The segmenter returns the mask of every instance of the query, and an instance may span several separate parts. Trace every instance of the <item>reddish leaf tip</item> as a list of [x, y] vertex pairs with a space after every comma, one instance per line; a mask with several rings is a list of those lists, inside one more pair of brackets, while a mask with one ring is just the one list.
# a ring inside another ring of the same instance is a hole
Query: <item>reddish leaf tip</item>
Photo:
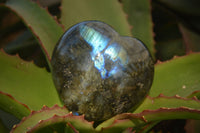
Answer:
[[163, 62], [159, 60], [157, 60], [156, 64], [162, 64]]
[[43, 120], [39, 120], [38, 122], [39, 124], [43, 122]]
[[192, 99], [197, 100], [199, 99], [195, 96], [193, 96]]
[[145, 116], [141, 116], [142, 120], [147, 123], [148, 122], [146, 118], [145, 120]]
[[49, 108], [45, 105], [43, 105], [42, 110], [45, 110]]
[[181, 96], [177, 95], [175, 95], [175, 98], [181, 98]]
[[14, 124], [12, 128], [15, 129], [17, 127], [16, 123], [15, 126]]

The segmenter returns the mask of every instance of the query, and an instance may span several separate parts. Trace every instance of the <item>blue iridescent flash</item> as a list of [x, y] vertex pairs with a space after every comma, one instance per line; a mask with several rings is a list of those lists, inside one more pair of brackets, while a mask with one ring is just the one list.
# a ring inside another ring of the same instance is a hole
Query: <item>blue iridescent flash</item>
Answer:
[[72, 112], [73, 115], [78, 116], [79, 116], [79, 113], [77, 112]]
[[81, 25], [83, 26], [80, 26], [80, 34], [83, 39], [92, 47], [92, 51], [90, 53], [92, 61], [94, 61], [94, 65], [96, 69], [100, 72], [102, 79], [107, 78], [116, 73], [118, 69], [118, 67], [116, 66], [109, 71], [105, 69], [105, 59], [104, 55], [107, 55], [113, 62], [119, 61], [121, 65], [122, 66], [126, 65], [126, 64], [128, 61], [127, 53], [125, 51], [120, 45], [116, 43], [111, 43], [109, 46], [109, 44], [111, 40], [106, 36], [102, 34], [93, 28], [90, 27], [85, 25]]

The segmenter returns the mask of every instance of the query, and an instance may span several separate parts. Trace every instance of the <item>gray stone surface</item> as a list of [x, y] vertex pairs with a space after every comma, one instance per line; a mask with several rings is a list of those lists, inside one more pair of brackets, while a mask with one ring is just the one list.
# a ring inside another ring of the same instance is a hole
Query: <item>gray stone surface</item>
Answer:
[[134, 38], [121, 36], [108, 25], [98, 21], [87, 21], [78, 24], [72, 27], [64, 34], [55, 48], [52, 58], [53, 80], [62, 100], [68, 109], [79, 114], [85, 114], [86, 119], [92, 121], [98, 121], [105, 120], [117, 114], [134, 110], [143, 100], [148, 93], [152, 83], [154, 72], [154, 63], [148, 51], [142, 42]]

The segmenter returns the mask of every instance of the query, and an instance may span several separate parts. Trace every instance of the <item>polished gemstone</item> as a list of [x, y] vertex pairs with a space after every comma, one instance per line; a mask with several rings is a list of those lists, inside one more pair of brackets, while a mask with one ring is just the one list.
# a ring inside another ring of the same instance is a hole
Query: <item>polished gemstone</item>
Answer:
[[154, 66], [152, 58], [144, 44], [140, 41], [134, 38], [121, 36], [107, 24], [97, 21], [85, 21], [70, 28], [61, 38], [54, 50], [51, 63], [52, 63], [52, 69], [53, 79], [62, 101], [63, 101], [67, 108], [76, 114], [85, 114], [85, 119], [92, 121], [92, 120], [97, 121], [105, 120], [117, 114], [134, 110], [143, 100], [148, 93], [152, 83], [154, 72]]

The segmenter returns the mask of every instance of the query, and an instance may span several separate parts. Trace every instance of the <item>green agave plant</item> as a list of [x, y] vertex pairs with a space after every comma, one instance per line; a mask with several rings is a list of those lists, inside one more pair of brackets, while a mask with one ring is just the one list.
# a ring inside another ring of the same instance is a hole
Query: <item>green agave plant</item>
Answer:
[[[152, 128], [162, 121], [168, 120], [183, 119], [187, 120], [185, 127], [186, 131], [190, 131], [199, 132], [198, 127], [200, 116], [200, 102], [198, 98], [200, 97], [200, 54], [195, 52], [200, 50], [200, 38], [199, 34], [200, 32], [199, 21], [200, 13], [198, 0], [156, 0], [152, 1], [146, 0], [124, 0], [120, 1], [114, 0], [62, 0], [60, 11], [61, 9], [60, 21], [48, 13], [48, 10], [29, 0], [9, 0], [1, 3], [0, 10], [4, 11], [9, 9], [18, 15], [32, 33], [35, 38], [29, 41], [39, 45], [45, 55], [45, 61], [41, 56], [32, 62], [22, 60], [23, 54], [15, 55], [6, 54], [11, 51], [25, 47], [32, 44], [26, 44], [20, 37], [9, 45], [5, 46], [0, 52], [0, 107], [1, 111], [0, 132], [4, 133], [9, 132], [19, 133], [26, 132], [104, 132], [124, 133], [135, 132], [153, 132]], [[66, 29], [77, 23], [81, 22], [87, 20], [98, 20], [103, 21], [114, 27], [114, 29], [122, 35], [136, 37], [143, 41], [147, 46], [155, 60], [161, 60], [156, 63], [154, 81], [149, 94], [139, 107], [134, 112], [120, 114], [98, 124], [85, 120], [84, 115], [78, 116], [73, 115], [63, 104], [60, 100], [52, 80], [50, 63], [52, 54], [54, 47]], [[8, 29], [4, 30], [1, 26], [1, 41], [5, 42], [3, 37]], [[41, 68], [34, 64], [43, 64], [47, 69]], [[10, 124], [9, 121], [20, 120], [14, 125]], [[5, 111], [15, 117], [5, 116]], [[171, 58], [175, 55], [181, 55], [181, 57]], [[28, 53], [33, 49], [28, 49]], [[27, 31], [24, 35], [28, 36]], [[9, 29], [10, 33], [13, 30]]]

